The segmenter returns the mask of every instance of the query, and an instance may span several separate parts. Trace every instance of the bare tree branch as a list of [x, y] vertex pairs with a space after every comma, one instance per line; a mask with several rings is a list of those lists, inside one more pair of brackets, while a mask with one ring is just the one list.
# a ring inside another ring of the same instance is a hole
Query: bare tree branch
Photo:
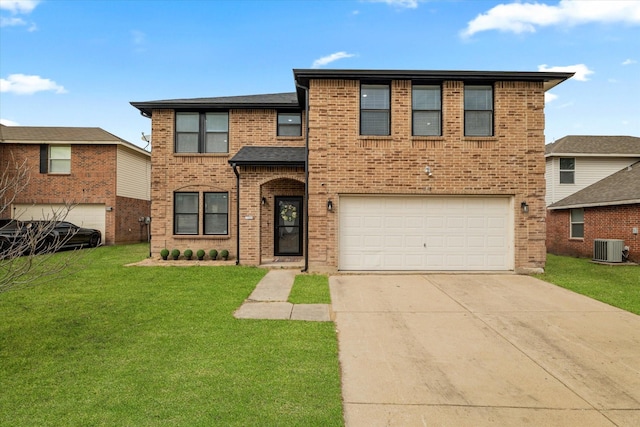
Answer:
[[22, 221], [10, 218], [10, 209], [20, 192], [24, 191], [29, 182], [30, 172], [27, 160], [18, 163], [12, 153], [11, 158], [2, 165], [2, 171], [0, 175], [0, 221], [0, 293], [20, 287], [40, 284], [74, 272], [80, 267], [79, 262], [88, 252], [75, 250], [57, 254], [74, 236], [75, 232], [71, 230], [63, 235], [56, 230], [56, 225], [65, 219], [68, 214], [77, 204], [66, 202], [59, 208], [51, 208], [51, 212], [42, 212], [42, 220]]

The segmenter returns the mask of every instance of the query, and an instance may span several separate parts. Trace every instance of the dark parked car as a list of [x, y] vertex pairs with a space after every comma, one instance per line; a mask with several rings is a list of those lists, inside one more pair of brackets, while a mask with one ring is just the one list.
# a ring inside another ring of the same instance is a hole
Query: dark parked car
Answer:
[[63, 221], [54, 222], [50, 221], [19, 221], [13, 220], [0, 227], [0, 258], [6, 257], [10, 251], [18, 249], [25, 253], [32, 252], [41, 252], [53, 249], [57, 250], [70, 248], [95, 247], [101, 243], [101, 234], [99, 230], [80, 227], [69, 222]]

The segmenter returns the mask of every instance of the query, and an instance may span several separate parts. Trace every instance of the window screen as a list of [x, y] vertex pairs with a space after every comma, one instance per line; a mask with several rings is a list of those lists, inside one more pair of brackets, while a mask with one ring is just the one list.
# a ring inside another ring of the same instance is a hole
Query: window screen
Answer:
[[204, 193], [204, 234], [228, 234], [228, 193], [224, 192], [218, 193]]
[[465, 86], [464, 95], [465, 121], [465, 136], [493, 136], [493, 91], [491, 86]]
[[360, 124], [360, 135], [390, 135], [390, 112], [389, 108], [390, 102], [390, 91], [388, 85], [361, 85]]
[[278, 113], [278, 125], [277, 132], [278, 136], [301, 136], [301, 113]]
[[584, 209], [580, 208], [581, 209], [571, 209], [570, 212], [571, 221], [571, 225], [570, 238], [584, 238]]
[[197, 192], [195, 193], [175, 193], [174, 198], [174, 234], [198, 234], [198, 210], [199, 196]]
[[71, 158], [71, 146], [59, 146], [49, 145], [49, 173], [56, 174], [70, 174]]
[[561, 184], [574, 184], [575, 180], [575, 158], [560, 158], [560, 174], [559, 179]]
[[413, 135], [422, 136], [426, 136], [441, 135], [441, 93], [440, 86], [413, 86], [412, 91], [412, 108], [413, 112], [412, 119]]

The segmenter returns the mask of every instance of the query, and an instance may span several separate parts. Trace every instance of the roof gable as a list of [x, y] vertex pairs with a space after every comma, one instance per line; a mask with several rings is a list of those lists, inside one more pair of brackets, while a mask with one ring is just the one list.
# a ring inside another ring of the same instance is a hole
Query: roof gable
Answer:
[[551, 204], [548, 208], [552, 210], [596, 206], [601, 206], [640, 203], [640, 161], [639, 161], [573, 194], [555, 203]]

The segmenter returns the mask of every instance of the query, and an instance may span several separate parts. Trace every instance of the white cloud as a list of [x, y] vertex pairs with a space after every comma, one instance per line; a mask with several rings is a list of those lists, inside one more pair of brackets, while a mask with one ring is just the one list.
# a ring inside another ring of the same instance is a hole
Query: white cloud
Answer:
[[402, 8], [407, 8], [414, 9], [418, 7], [418, 3], [425, 0], [365, 0], [372, 3], [385, 3], [391, 6]]
[[558, 97], [557, 95], [547, 92], [545, 92], [544, 96], [545, 100], [545, 104], [548, 103], [549, 103], [557, 99]]
[[4, 119], [0, 118], [0, 124], [7, 126], [18, 126], [20, 125], [16, 122], [6, 119]]
[[637, 63], [637, 61], [633, 59], [628, 58], [620, 64], [624, 65], [629, 65]]
[[545, 72], [572, 72], [576, 74], [572, 78], [579, 81], [588, 81], [587, 76], [594, 73], [594, 71], [588, 69], [588, 67], [584, 64], [580, 64], [565, 66], [558, 66], [550, 67], [544, 64], [538, 66], [538, 71]]
[[518, 33], [535, 32], [538, 27], [557, 25], [577, 25], [589, 23], [617, 23], [640, 24], [640, 2], [621, 0], [596, 0], [590, 1], [568, 0], [562, 0], [556, 5], [550, 5], [538, 3], [525, 3], [519, 2], [498, 5], [492, 8], [488, 12], [479, 15], [467, 24], [467, 28], [460, 33], [464, 37], [469, 37], [479, 32], [493, 30]]
[[312, 65], [312, 68], [318, 68], [340, 59], [352, 57], [356, 55], [341, 51], [315, 60]]
[[53, 91], [56, 93], [65, 93], [67, 92], [64, 87], [49, 79], [45, 79], [36, 75], [10, 74], [7, 79], [0, 79], [0, 93], [14, 93], [20, 95], [31, 94], [42, 91]]
[[[24, 26], [29, 24], [22, 18], [15, 15], [31, 13], [41, 0], [0, 0], [0, 8], [1, 10], [10, 12], [12, 16], [9, 17], [5, 16], [0, 16], [0, 27], [20, 26]], [[29, 32], [35, 31], [38, 28], [32, 23], [28, 29]]]
[[21, 13], [26, 14], [30, 13], [40, 2], [40, 0], [0, 0], [0, 9], [7, 10], [12, 13], [17, 14]]
[[12, 17], [0, 17], [0, 27], [19, 26], [25, 25], [27, 24], [22, 18]]

